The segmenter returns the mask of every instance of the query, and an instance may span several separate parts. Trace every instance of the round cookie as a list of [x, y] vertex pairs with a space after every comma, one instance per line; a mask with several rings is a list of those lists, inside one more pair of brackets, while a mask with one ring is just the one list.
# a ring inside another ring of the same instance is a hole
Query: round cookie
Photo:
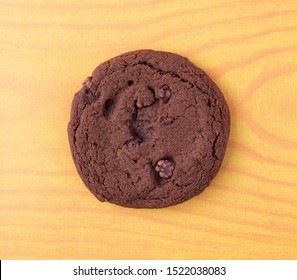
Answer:
[[69, 140], [72, 154], [78, 173], [89, 190], [101, 201], [106, 201], [126, 207], [141, 208], [159, 208], [177, 204], [187, 200], [200, 193], [208, 186], [217, 173], [224, 157], [230, 129], [230, 115], [228, 107], [220, 90], [208, 76], [184, 57], [172, 53], [149, 50], [140, 50], [123, 54], [99, 65], [93, 72], [92, 76], [85, 80], [81, 89], [74, 97], [72, 104], [71, 117], [68, 127]]

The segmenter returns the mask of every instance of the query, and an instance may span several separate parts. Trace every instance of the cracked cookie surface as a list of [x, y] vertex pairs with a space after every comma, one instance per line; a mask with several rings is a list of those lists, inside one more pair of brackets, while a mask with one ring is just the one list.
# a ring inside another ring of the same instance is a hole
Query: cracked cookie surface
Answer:
[[158, 208], [170, 206], [185, 201], [202, 192], [210, 183], [217, 173], [224, 157], [230, 128], [230, 113], [222, 93], [209, 77], [187, 59], [172, 53], [149, 50], [138, 50], [121, 55], [100, 64], [84, 82], [80, 91], [74, 96], [68, 128], [69, 141], [73, 158], [78, 172], [88, 189], [101, 201], [106, 201], [126, 207], [143, 208]]

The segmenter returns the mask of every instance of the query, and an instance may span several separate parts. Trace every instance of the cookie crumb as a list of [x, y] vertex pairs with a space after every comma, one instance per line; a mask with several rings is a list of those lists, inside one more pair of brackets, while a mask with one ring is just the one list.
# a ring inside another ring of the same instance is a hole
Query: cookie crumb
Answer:
[[173, 160], [169, 159], [163, 159], [158, 161], [156, 167], [155, 166], [155, 171], [159, 172], [159, 176], [162, 178], [166, 178], [166, 179], [171, 177], [175, 168], [175, 164]]

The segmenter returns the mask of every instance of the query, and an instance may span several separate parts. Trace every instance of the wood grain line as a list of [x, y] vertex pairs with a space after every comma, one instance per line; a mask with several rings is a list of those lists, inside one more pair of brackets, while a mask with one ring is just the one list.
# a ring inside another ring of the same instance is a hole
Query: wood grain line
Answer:
[[258, 162], [264, 162], [269, 163], [272, 165], [277, 165], [284, 166], [290, 168], [297, 169], [297, 162], [289, 162], [276, 159], [269, 157], [259, 153], [259, 152], [252, 149], [243, 144], [237, 142], [231, 139], [230, 139], [228, 143], [228, 147], [229, 149], [233, 149], [247, 156], [248, 156]]
[[[290, 26], [274, 28], [270, 28], [266, 29], [256, 32], [248, 34], [244, 34], [240, 36], [234, 36], [221, 39], [213, 39], [210, 41], [198, 47], [191, 49], [186, 50], [184, 53], [187, 56], [192, 56], [196, 54], [197, 53], [201, 53], [217, 47], [220, 45], [224, 45], [236, 43], [242, 43], [247, 41], [253, 39], [261, 37], [262, 40], [264, 36], [268, 36], [276, 33], [280, 33], [297, 31], [297, 27], [294, 25], [295, 26]], [[229, 62], [225, 64], [224, 65], [234, 64], [232, 63], [234, 62]], [[221, 76], [216, 76], [217, 79]]]
[[[166, 40], [166, 39], [179, 36], [183, 34], [190, 34], [194, 32], [198, 32], [201, 30], [206, 30], [211, 27], [218, 27], [218, 26], [222, 27], [228, 25], [234, 24], [240, 22], [247, 22], [255, 20], [266, 20], [276, 17], [281, 17], [287, 15], [294, 15], [297, 13], [297, 9], [293, 9], [295, 10], [290, 10], [274, 12], [265, 13], [256, 15], [235, 17], [222, 20], [218, 20], [196, 25], [195, 24], [187, 26], [181, 27], [182, 28], [177, 27], [171, 31], [164, 31], [160, 34], [150, 36], [149, 41], [151, 44], [157, 42]], [[140, 41], [139, 43], [143, 44], [148, 41]], [[140, 25], [139, 27], [144, 27]]]
[[[269, 131], [259, 124], [251, 115], [248, 109], [244, 105], [241, 108], [241, 116], [247, 124], [252, 131], [261, 138], [272, 143], [276, 144], [288, 149], [297, 149], [297, 142], [290, 140], [279, 135], [277, 135]], [[269, 71], [265, 71], [254, 80], [250, 84], [250, 85], [244, 94], [241, 102], [247, 102], [251, 97], [251, 95], [256, 93], [258, 89], [271, 80], [276, 79], [282, 76], [297, 72], [297, 65], [289, 64], [276, 68], [272, 69]]]
[[76, 176], [77, 174], [74, 170], [54, 171], [39, 170], [29, 169], [0, 169], [0, 175], [2, 172], [2, 175], [12, 175], [10, 176], [18, 175], [42, 176], [57, 176], [61, 177], [68, 176]]
[[[233, 61], [229, 61], [223, 64], [218, 65], [210, 69], [207, 69], [214, 75], [212, 75], [215, 80], [217, 80], [230, 71], [234, 70], [238, 68], [243, 69], [243, 68], [260, 60], [269, 56], [277, 56], [282, 53], [291, 52], [296, 52], [297, 48], [297, 44], [292, 46], [280, 47], [273, 48], [267, 49], [269, 48], [262, 49], [258, 51], [240, 59], [241, 60]], [[247, 92], [251, 93], [251, 89], [250, 87], [247, 91]]]
[[276, 185], [284, 187], [290, 187], [294, 186], [295, 188], [297, 185], [297, 181], [296, 183], [290, 182], [286, 182], [278, 180], [270, 179], [263, 176], [246, 171], [234, 166], [229, 165], [229, 166], [224, 165], [220, 168], [226, 172], [236, 173], [241, 175], [242, 176], [246, 176], [255, 179], [260, 182], [267, 184]]
[[90, 2], [86, 4], [80, 4], [73, 2], [70, 4], [66, 4], [58, 2], [51, 3], [43, 2], [38, 2], [36, 3], [32, 2], [30, 3], [21, 1], [17, 1], [17, 3], [13, 3], [12, 1], [8, 2], [1, 3], [1, 6], [6, 7], [21, 9], [35, 9], [50, 10], [48, 9], [55, 10], [67, 10], [65, 11], [74, 10], [94, 10], [109, 9], [113, 9], [130, 10], [132, 5], [137, 8], [155, 6], [162, 4], [167, 3], [177, 2], [178, 0], [175, 1], [171, 0], [162, 0], [162, 2], [157, 0], [153, 0], [143, 1], [145, 0], [137, 1], [132, 1], [130, 0], [129, 3], [125, 3], [125, 1], [117, 1], [115, 5], [110, 4], [109, 6], [107, 2], [103, 3], [105, 4], [100, 3], [100, 4], [94, 2]]
[[[88, 24], [80, 22], [81, 23], [55, 23], [51, 22], [47, 23], [35, 23], [3, 21], [0, 21], [0, 26], [4, 27], [26, 29], [38, 29], [59, 28], [63, 29], [86, 30], [92, 30], [100, 28], [108, 29], [127, 28], [134, 29], [138, 29], [142, 27], [147, 27], [151, 25], [155, 25], [157, 22], [154, 17], [143, 23], [138, 22], [134, 23], [129, 22], [125, 23], [110, 23], [106, 24], [102, 23], [92, 23]], [[157, 39], [161, 36], [166, 38], [173, 36], [172, 35], [176, 36], [183, 33], [195, 30], [196, 31], [203, 28], [208, 28], [214, 26], [219, 26], [232, 24], [243, 21], [256, 20], [270, 19], [274, 17], [289, 15], [294, 15], [297, 13], [297, 9], [291, 10], [292, 9], [288, 10], [274, 12], [270, 12], [256, 15], [235, 17], [222, 20], [215, 21], [195, 26], [188, 26], [180, 28], [175, 28], [173, 31], [167, 32], [157, 35]], [[158, 22], [163, 22], [165, 21], [164, 17], [160, 17]], [[189, 13], [195, 14], [195, 9], [191, 9]], [[150, 41], [154, 42], [156, 37], [152, 36]], [[177, 18], [177, 16], [173, 14], [172, 18]], [[169, 17], [165, 19], [168, 21]]]

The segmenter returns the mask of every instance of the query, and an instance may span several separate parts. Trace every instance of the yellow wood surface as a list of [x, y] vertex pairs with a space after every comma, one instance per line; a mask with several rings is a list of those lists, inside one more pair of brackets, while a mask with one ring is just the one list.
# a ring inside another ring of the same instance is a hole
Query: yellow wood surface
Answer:
[[[297, 1], [247, 1], [217, 0], [193, 1], [187, 0], [145, 1], [82, 1], [0, 0], [0, 211], [0, 259], [297, 259], [297, 5]], [[142, 48], [171, 51], [188, 57], [212, 77], [224, 93], [231, 110], [232, 123], [230, 141], [220, 173], [204, 193], [188, 202], [170, 208], [155, 210], [143, 210], [127, 209], [106, 203], [101, 203], [85, 188], [76, 171], [71, 157], [66, 131], [73, 95], [80, 87], [82, 82], [98, 64], [121, 53]]]

